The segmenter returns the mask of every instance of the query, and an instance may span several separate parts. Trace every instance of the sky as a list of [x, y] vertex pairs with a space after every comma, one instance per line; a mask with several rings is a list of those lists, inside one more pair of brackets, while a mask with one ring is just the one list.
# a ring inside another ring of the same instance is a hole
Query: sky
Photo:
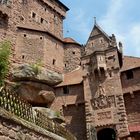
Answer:
[[120, 40], [123, 44], [124, 48], [124, 54], [126, 55], [140, 57], [140, 7], [139, 9], [140, 4], [140, 0], [59, 0], [62, 2], [70, 9], [67, 13], [67, 17], [64, 21], [64, 36], [67, 37], [71, 37], [75, 39], [77, 41], [82, 44], [86, 44], [86, 42], [94, 25], [94, 17], [96, 17], [97, 24], [110, 36], [115, 33], [118, 43]]

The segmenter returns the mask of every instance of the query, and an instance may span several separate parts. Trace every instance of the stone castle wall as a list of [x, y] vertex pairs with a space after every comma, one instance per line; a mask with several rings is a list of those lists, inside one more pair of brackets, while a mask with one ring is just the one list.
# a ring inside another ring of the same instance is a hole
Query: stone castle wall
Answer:
[[65, 139], [44, 129], [37, 126], [31, 123], [17, 117], [0, 108], [0, 139], [3, 140], [20, 140], [24, 139], [29, 140], [65, 140]]
[[138, 91], [133, 94], [134, 95], [129, 94], [129, 93], [124, 95], [125, 104], [126, 108], [127, 117], [128, 119], [128, 123], [133, 126], [133, 125], [138, 124], [140, 123], [140, 110], [139, 105], [140, 107], [140, 101], [139, 103], [140, 99], [140, 90], [138, 93]]
[[74, 85], [68, 86], [69, 92], [70, 93], [64, 94], [63, 87], [57, 87], [55, 90], [55, 94], [56, 98], [53, 103], [51, 107], [52, 109], [60, 111], [58, 110], [62, 109], [62, 106], [72, 105], [80, 103], [83, 103], [84, 101], [84, 97], [82, 84], [76, 84], [78, 85]]
[[[139, 90], [140, 82], [140, 68], [135, 68], [137, 69], [131, 69], [127, 71], [122, 72], [121, 75], [121, 79], [122, 85], [123, 93], [132, 93]], [[132, 76], [129, 80], [127, 77], [127, 73], [128, 71], [132, 72], [133, 78]]]
[[81, 64], [81, 46], [80, 46], [76, 44], [65, 44], [64, 49], [64, 66], [65, 64], [64, 70], [65, 72], [69, 72], [74, 70], [80, 66]]
[[86, 130], [85, 113], [84, 95], [83, 92], [83, 85], [81, 84], [78, 84], [74, 85], [68, 86], [69, 92], [68, 94], [64, 94], [63, 87], [57, 87], [55, 90], [55, 92], [56, 98], [51, 107], [53, 109], [59, 111], [64, 115], [66, 123], [66, 128], [75, 135], [78, 140], [86, 140]]
[[53, 3], [48, 0], [44, 4], [43, 0], [41, 1], [35, 0], [37, 1], [25, 1], [27, 2], [13, 0], [10, 4], [0, 4], [1, 11], [0, 14], [0, 18], [4, 16], [5, 14], [7, 17], [7, 23], [5, 23], [5, 19], [1, 20], [2, 24], [6, 24], [5, 26], [1, 26], [0, 29], [1, 40], [9, 40], [12, 42], [13, 58], [14, 61], [23, 62], [34, 63], [39, 60], [42, 60], [43, 65], [49, 68], [59, 70], [57, 71], [62, 72], [64, 66], [63, 61], [64, 54], [63, 45], [63, 20], [65, 17], [66, 9], [60, 6], [57, 2], [53, 2]]

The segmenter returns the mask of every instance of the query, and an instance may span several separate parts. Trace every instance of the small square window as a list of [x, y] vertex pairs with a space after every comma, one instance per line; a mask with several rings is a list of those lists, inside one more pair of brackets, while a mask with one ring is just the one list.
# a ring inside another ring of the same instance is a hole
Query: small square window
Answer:
[[40, 22], [43, 23], [44, 19], [42, 18], [41, 17]]
[[69, 94], [69, 90], [68, 86], [64, 86], [63, 89], [63, 94]]
[[22, 59], [25, 59], [25, 55], [22, 55]]
[[75, 54], [74, 50], [72, 53]]
[[32, 12], [32, 18], [35, 18], [36, 17], [36, 13]]
[[129, 79], [133, 79], [134, 78], [133, 71], [132, 70], [128, 70], [127, 72], [126, 70], [126, 77], [129, 81]]
[[55, 65], [56, 61], [57, 60], [53, 59], [53, 65]]

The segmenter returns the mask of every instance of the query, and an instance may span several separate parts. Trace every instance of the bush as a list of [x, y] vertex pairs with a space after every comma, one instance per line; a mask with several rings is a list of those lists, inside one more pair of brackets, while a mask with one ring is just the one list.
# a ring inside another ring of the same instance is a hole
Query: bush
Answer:
[[31, 67], [33, 71], [35, 74], [36, 75], [38, 75], [41, 71], [42, 64], [40, 60], [39, 59], [36, 63], [32, 64], [31, 63]]
[[4, 81], [8, 73], [9, 69], [9, 66], [10, 62], [9, 64], [10, 50], [10, 46], [11, 46], [10, 42], [6, 41], [2, 42], [0, 44], [0, 85], [1, 87], [4, 83]]

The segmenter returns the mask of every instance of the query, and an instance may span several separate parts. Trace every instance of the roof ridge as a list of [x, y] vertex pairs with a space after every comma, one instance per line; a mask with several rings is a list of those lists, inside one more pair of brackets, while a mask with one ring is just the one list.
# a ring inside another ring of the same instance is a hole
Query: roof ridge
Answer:
[[134, 56], [123, 55], [125, 56], [123, 57], [135, 58], [140, 59], [140, 57]]
[[111, 40], [108, 34], [96, 23], [95, 23], [93, 28], [94, 30], [94, 27], [97, 27], [109, 40]]

